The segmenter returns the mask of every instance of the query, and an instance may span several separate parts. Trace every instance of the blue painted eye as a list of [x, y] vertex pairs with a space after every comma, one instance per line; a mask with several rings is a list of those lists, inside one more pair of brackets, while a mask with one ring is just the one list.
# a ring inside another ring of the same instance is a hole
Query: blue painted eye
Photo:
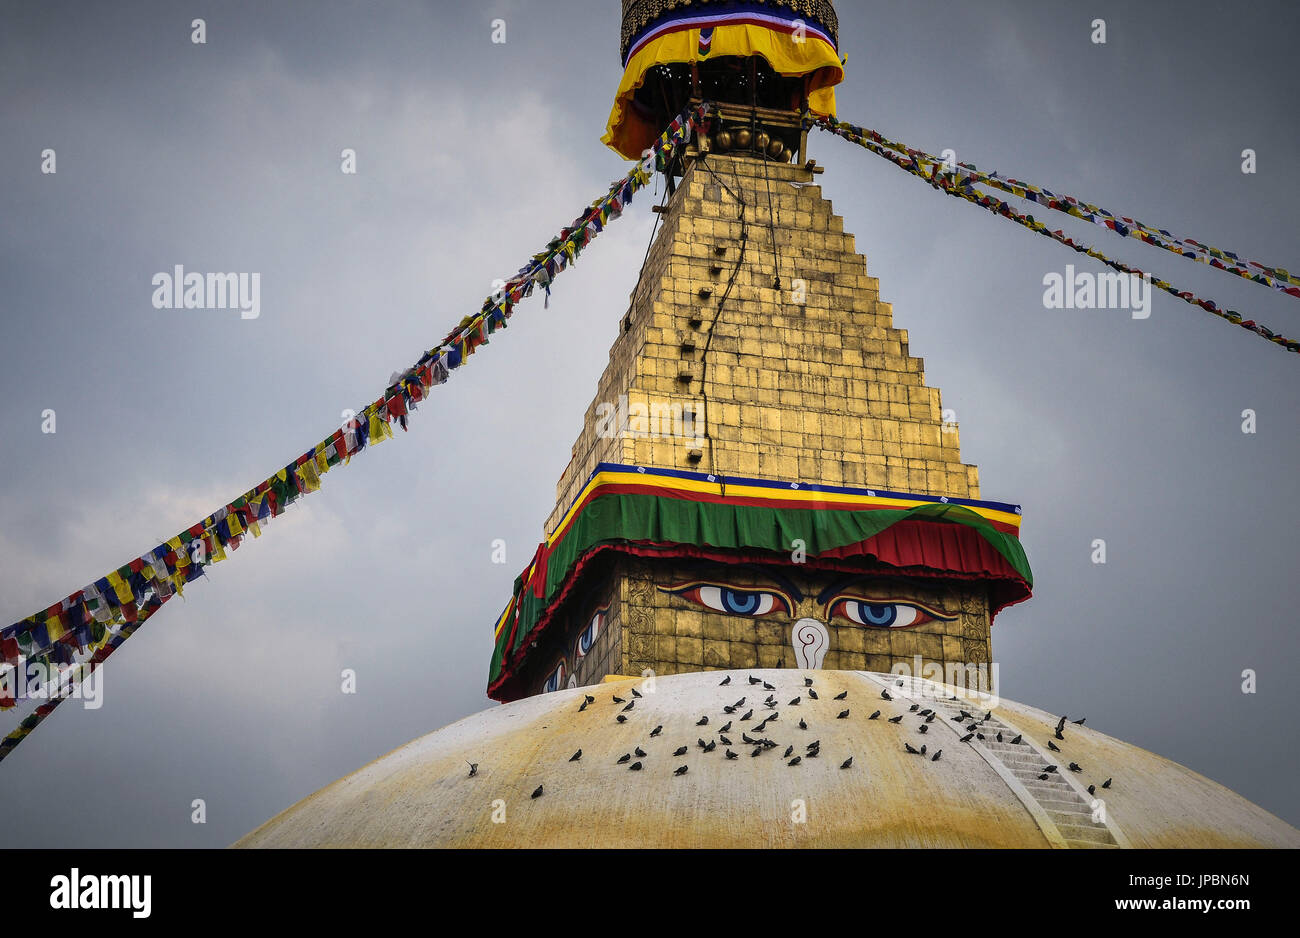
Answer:
[[951, 621], [955, 617], [912, 603], [864, 600], [849, 598], [840, 598], [830, 604], [830, 615], [843, 617], [857, 624], [875, 628], [905, 628], [933, 621]]
[[575, 647], [575, 656], [582, 659], [591, 649], [600, 633], [603, 629], [607, 610], [602, 609], [595, 613], [589, 623], [578, 637]]
[[552, 672], [548, 675], [543, 684], [542, 692], [547, 693], [556, 691], [563, 686], [566, 672], [565, 663], [561, 660], [556, 666]]
[[747, 590], [712, 584], [693, 584], [693, 585], [666, 590], [710, 609], [729, 614], [750, 617], [760, 617], [780, 609], [790, 614], [790, 603], [781, 593], [767, 590]]

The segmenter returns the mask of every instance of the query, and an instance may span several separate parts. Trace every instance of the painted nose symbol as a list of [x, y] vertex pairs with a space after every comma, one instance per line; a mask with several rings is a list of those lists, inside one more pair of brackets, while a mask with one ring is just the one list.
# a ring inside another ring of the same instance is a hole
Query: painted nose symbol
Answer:
[[819, 620], [804, 618], [796, 622], [792, 630], [791, 638], [795, 656], [800, 668], [805, 669], [820, 669], [830, 643], [830, 635], [825, 625]]

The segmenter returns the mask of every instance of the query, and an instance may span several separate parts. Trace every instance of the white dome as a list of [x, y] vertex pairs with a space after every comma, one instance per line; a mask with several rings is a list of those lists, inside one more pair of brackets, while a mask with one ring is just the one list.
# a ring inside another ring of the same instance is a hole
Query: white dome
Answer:
[[[657, 678], [651, 686], [633, 679], [541, 695], [484, 711], [414, 741], [299, 802], [237, 842], [239, 847], [1048, 847], [1298, 847], [1300, 832], [1231, 791], [1175, 763], [1085, 727], [1066, 724], [1063, 741], [1054, 740], [1056, 717], [1004, 699], [977, 730], [985, 740], [960, 741], [970, 731], [953, 719], [962, 707], [982, 718], [986, 709], [974, 701], [948, 699], [955, 689], [885, 673], [779, 670], [697, 672]], [[780, 716], [755, 733], [770, 692]], [[722, 741], [709, 753], [698, 746], [726, 735], [737, 758], [727, 759]], [[741, 734], [776, 743], [755, 757]], [[927, 747], [925, 756], [908, 754], [903, 744]], [[732, 715], [722, 710], [743, 696], [746, 703]], [[909, 708], [937, 711], [931, 723]], [[811, 678], [818, 700], [810, 698], [804, 679]], [[820, 740], [818, 755], [809, 758], [807, 746]], [[1105, 803], [1094, 806], [1088, 784]], [[751, 674], [776, 690], [749, 683]], [[1104, 806], [1105, 823], [1092, 818]], [[1063, 751], [1048, 751], [1049, 738]], [[579, 709], [588, 693], [595, 702]]]

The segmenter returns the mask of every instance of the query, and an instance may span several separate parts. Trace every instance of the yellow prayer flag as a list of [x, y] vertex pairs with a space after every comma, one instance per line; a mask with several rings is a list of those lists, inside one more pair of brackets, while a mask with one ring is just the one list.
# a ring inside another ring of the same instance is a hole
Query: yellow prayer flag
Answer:
[[107, 575], [107, 579], [109, 583], [113, 588], [120, 603], [134, 602], [134, 594], [130, 587], [115, 570]]

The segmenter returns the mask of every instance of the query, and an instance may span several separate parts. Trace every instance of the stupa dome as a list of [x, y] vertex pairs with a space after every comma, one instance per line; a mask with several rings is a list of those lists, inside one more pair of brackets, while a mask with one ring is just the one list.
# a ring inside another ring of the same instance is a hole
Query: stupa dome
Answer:
[[[419, 738], [299, 802], [237, 842], [240, 847], [1150, 847], [1300, 847], [1300, 831], [1222, 786], [1178, 764], [1084, 726], [1066, 723], [1058, 754], [1048, 750], [1059, 718], [1037, 709], [1002, 699], [975, 731], [966, 728], [988, 712], [977, 696], [955, 698], [958, 688], [883, 672], [769, 670], [683, 673], [653, 680], [629, 679], [538, 695], [489, 709]], [[775, 742], [772, 748], [743, 743], [743, 736]], [[927, 746], [925, 755], [909, 754], [904, 745]], [[725, 712], [743, 696], [743, 708]], [[985, 737], [961, 742], [972, 731]], [[930, 724], [920, 714], [937, 711]]]

